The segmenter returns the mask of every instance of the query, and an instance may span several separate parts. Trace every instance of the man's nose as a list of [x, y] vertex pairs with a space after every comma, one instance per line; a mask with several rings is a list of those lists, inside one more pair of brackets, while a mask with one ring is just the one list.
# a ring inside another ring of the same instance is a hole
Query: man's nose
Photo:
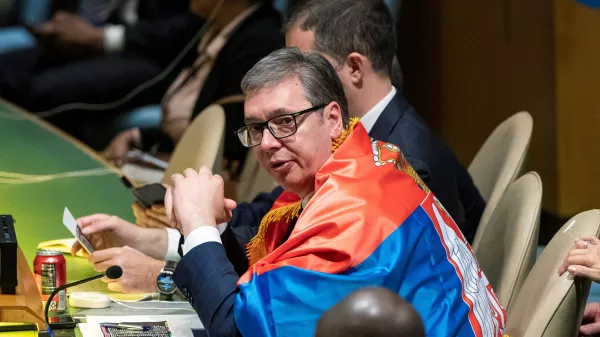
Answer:
[[275, 150], [281, 147], [281, 143], [280, 140], [274, 137], [268, 128], [265, 127], [263, 130], [261, 145], [260, 145], [262, 150], [268, 152]]

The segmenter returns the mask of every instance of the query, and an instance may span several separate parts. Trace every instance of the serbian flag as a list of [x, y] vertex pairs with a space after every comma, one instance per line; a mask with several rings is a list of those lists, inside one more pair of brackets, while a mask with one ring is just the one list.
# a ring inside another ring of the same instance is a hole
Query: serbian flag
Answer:
[[[314, 195], [301, 211], [298, 197], [285, 191], [261, 224], [258, 236], [251, 243], [250, 258], [251, 266], [238, 282], [240, 291], [236, 298], [234, 312], [235, 322], [243, 336], [314, 336], [317, 321], [323, 313], [351, 292], [367, 286], [381, 286], [396, 292], [411, 303], [423, 318], [427, 336], [470, 336], [501, 337], [506, 320], [506, 314], [477, 263], [471, 248], [452, 219], [408, 164], [397, 146], [370, 139], [361, 123], [350, 127], [341, 144], [316, 175]], [[294, 218], [299, 213], [299, 217], [287, 241], [282, 243]]]

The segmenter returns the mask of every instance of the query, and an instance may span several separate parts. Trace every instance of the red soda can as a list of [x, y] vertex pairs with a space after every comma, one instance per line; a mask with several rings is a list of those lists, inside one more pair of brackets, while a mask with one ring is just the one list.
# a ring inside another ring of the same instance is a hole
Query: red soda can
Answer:
[[[34, 276], [43, 301], [44, 302], [48, 301], [49, 296], [56, 288], [66, 284], [66, 261], [61, 252], [46, 250], [38, 250], [34, 262]], [[62, 290], [54, 296], [48, 310], [54, 312], [62, 312], [67, 310], [67, 303], [66, 290]]]

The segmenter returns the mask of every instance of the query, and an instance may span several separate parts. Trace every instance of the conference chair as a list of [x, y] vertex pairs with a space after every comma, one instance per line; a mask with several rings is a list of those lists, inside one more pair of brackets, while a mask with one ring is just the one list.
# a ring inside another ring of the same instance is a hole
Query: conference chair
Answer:
[[474, 241], [475, 246], [481, 238], [481, 235], [502, 195], [510, 183], [520, 176], [523, 172], [532, 135], [533, 121], [531, 115], [527, 112], [519, 112], [503, 122], [495, 129], [484, 143], [469, 166], [468, 170], [476, 186], [487, 204], [480, 221]]
[[238, 183], [236, 189], [236, 202], [251, 202], [255, 196], [262, 192], [269, 192], [275, 188], [277, 184], [272, 178], [260, 165], [253, 152], [254, 151], [249, 151]]
[[590, 210], [577, 215], [567, 222], [552, 239], [538, 259], [510, 307], [508, 313], [508, 319], [505, 334], [511, 337], [570, 337], [577, 336], [590, 286], [590, 280], [582, 278], [573, 278], [567, 273], [559, 276], [557, 271], [567, 254], [573, 246], [574, 238], [585, 235], [599, 236], [600, 232], [600, 210]]
[[499, 201], [493, 213], [487, 226], [482, 233], [481, 238], [477, 246], [473, 246], [479, 264], [493, 288], [500, 302], [508, 310], [516, 299], [516, 295], [536, 261], [536, 250], [538, 242], [542, 195], [542, 182], [538, 174], [534, 172], [529, 172], [518, 179], [510, 185]]
[[202, 166], [205, 165], [212, 169], [213, 173], [220, 173], [222, 169], [222, 161], [224, 145], [225, 119], [225, 112], [222, 106], [214, 104], [203, 110], [192, 122], [175, 148], [163, 177], [162, 182], [167, 184], [171, 184], [171, 176], [176, 173], [181, 173], [187, 168], [193, 168], [197, 170]]

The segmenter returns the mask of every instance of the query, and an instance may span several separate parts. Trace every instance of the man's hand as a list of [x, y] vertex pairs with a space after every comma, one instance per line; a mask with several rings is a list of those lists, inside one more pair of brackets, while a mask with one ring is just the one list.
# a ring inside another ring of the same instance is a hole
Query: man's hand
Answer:
[[111, 248], [95, 252], [87, 258], [93, 265], [95, 270], [99, 272], [103, 272], [111, 266], [116, 265], [121, 267], [123, 271], [122, 275], [118, 280], [102, 279], [109, 283], [108, 288], [112, 291], [122, 291], [126, 293], [148, 293], [157, 291], [156, 281], [158, 275], [166, 262], [154, 259], [128, 246], [116, 248]]
[[198, 173], [192, 169], [187, 169], [182, 174], [176, 174], [172, 176], [173, 187], [168, 187], [165, 199], [165, 206], [169, 222], [173, 226], [179, 229], [185, 237], [195, 229], [201, 226], [215, 226], [219, 223], [227, 222], [231, 217], [231, 212], [236, 206], [235, 201], [224, 198], [224, 183], [222, 178], [218, 175], [213, 175], [209, 167], [203, 166]]
[[[102, 250], [115, 247], [121, 247], [125, 245], [137, 247], [140, 237], [138, 227], [118, 217], [105, 214], [95, 214], [77, 219], [78, 224], [82, 230], [83, 235], [85, 235], [96, 250]], [[83, 247], [77, 240], [71, 249], [71, 254], [74, 255]]]
[[576, 241], [573, 249], [568, 254], [558, 272], [561, 275], [568, 271], [572, 276], [585, 277], [595, 282], [600, 282], [600, 240], [593, 236], [584, 236]]
[[586, 305], [584, 312], [582, 324], [580, 328], [580, 334], [584, 336], [596, 336], [600, 335], [600, 303], [590, 303]]
[[78, 15], [62, 11], [58, 11], [51, 20], [43, 25], [44, 30], [50, 32], [54, 38], [54, 46], [61, 51], [79, 54], [79, 53], [93, 51], [98, 52], [103, 50], [104, 42], [104, 32], [102, 28], [95, 27]]
[[116, 136], [102, 154], [105, 159], [114, 163], [119, 167], [123, 165], [123, 161], [128, 151], [134, 147], [134, 146], [141, 147], [141, 142], [142, 142], [140, 130], [136, 128], [123, 131]]

